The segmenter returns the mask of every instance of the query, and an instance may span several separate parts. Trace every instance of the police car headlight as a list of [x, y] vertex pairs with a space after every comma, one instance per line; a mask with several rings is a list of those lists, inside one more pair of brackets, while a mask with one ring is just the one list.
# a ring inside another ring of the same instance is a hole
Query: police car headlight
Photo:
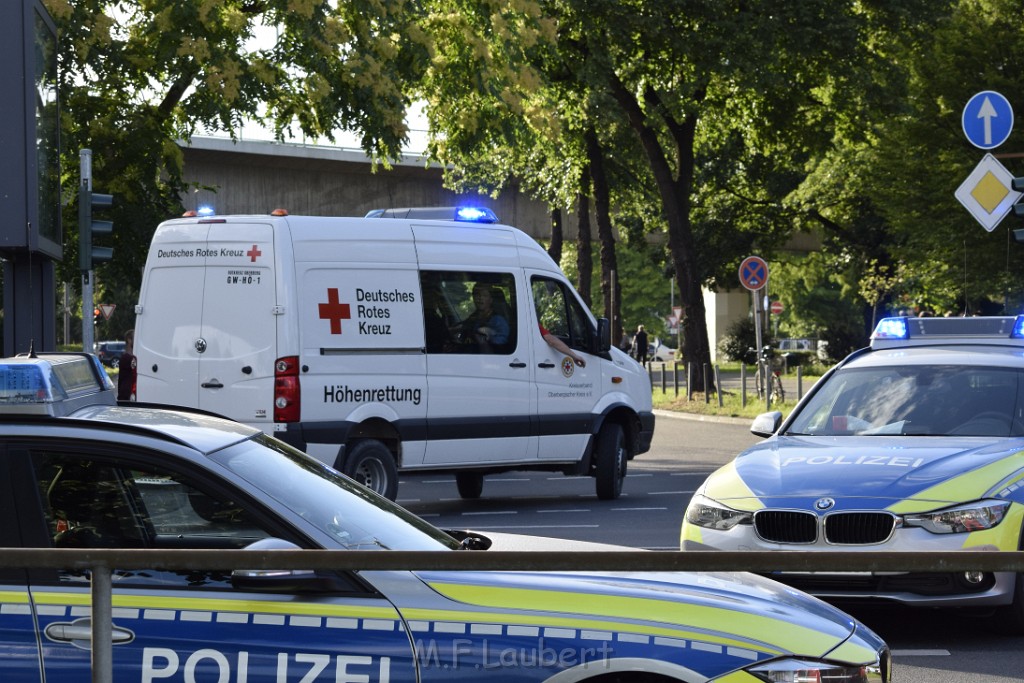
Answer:
[[993, 528], [1003, 520], [1010, 505], [1009, 501], [998, 501], [987, 500], [922, 514], [904, 515], [903, 520], [904, 526], [919, 527], [936, 534], [965, 533]]
[[879, 664], [855, 666], [812, 660], [780, 659], [746, 669], [746, 671], [761, 680], [771, 683], [820, 683], [826, 681], [830, 683], [885, 683], [885, 678]]
[[694, 495], [686, 511], [686, 518], [687, 522], [701, 527], [719, 530], [728, 530], [739, 524], [752, 524], [752, 513], [739, 511], [722, 505], [711, 499], [701, 495]]

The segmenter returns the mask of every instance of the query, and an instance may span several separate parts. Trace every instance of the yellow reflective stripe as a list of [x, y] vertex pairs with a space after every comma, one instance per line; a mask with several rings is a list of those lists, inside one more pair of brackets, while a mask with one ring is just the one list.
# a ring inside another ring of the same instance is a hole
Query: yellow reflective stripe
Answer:
[[[304, 616], [308, 615], [328, 617], [341, 616], [346, 617], [397, 620], [397, 612], [394, 608], [348, 604], [326, 603], [301, 603], [236, 599], [221, 599], [173, 596], [115, 594], [112, 598], [113, 608], [157, 609], [179, 611], [222, 612], [238, 612]], [[75, 592], [38, 592], [34, 594], [37, 604], [82, 606], [91, 604], [89, 593]]]
[[733, 460], [712, 474], [707, 481], [704, 490], [709, 497], [720, 502], [727, 502], [732, 507], [738, 510], [753, 512], [762, 509], [764, 505], [742, 479], [736, 468], [736, 460]]
[[971, 500], [983, 497], [992, 491], [993, 482], [1003, 481], [1024, 467], [1024, 452], [1018, 451], [1012, 455], [939, 483], [889, 507], [890, 511], [897, 514], [905, 514], [930, 511], [938, 506], [955, 501]]
[[703, 543], [702, 528], [696, 525], [684, 522], [681, 526], [680, 537], [680, 548], [683, 548], [684, 541], [693, 541], [699, 543]]
[[858, 641], [852, 642], [848, 640], [827, 655], [828, 659], [840, 662], [847, 662], [868, 665], [875, 663], [878, 657], [877, 653], [870, 648], [865, 646]]
[[1014, 551], [1019, 549], [1020, 535], [1021, 528], [1024, 523], [1024, 507], [1013, 504], [1008, 508], [1008, 513], [1000, 524], [990, 529], [962, 534], [965, 537], [962, 546], [964, 550], [1010, 550]]
[[[508, 627], [509, 635], [540, 635], [539, 631], [552, 628], [573, 630], [573, 638], [578, 637], [585, 640], [600, 640], [647, 643], [654, 639], [655, 644], [662, 644], [659, 640], [679, 643], [686, 640], [712, 644], [749, 653], [752, 660], [756, 658], [754, 652], [780, 656], [791, 651], [771, 644], [701, 631], [692, 631], [680, 627], [656, 626], [613, 620], [590, 620], [583, 618], [500, 612], [457, 612], [418, 608], [402, 610], [403, 616], [407, 617], [412, 633], [429, 631], [428, 626], [466, 626], [463, 622], [468, 622], [469, 631], [457, 631], [471, 634], [483, 630], [485, 626], [501, 624]], [[531, 628], [539, 633], [533, 634], [525, 633]], [[523, 633], [511, 633], [516, 627]], [[574, 635], [578, 629], [579, 636]]]
[[707, 683], [762, 683], [763, 679], [757, 677], [742, 670], [731, 672], [721, 677], [707, 680]]
[[[439, 582], [430, 584], [432, 588], [453, 600], [495, 608], [557, 612], [581, 615], [581, 619], [571, 621], [576, 624], [595, 623], [622, 620], [626, 630], [638, 630], [637, 624], [656, 622], [672, 633], [681, 633], [687, 629], [698, 629], [692, 632], [697, 639], [705, 639], [708, 633], [729, 634], [737, 632], [757, 635], [761, 642], [778, 645], [799, 643], [804, 651], [824, 651], [836, 645], [835, 637], [822, 635], [813, 629], [771, 617], [718, 608], [646, 598], [479, 586]], [[585, 617], [595, 617], [603, 622], [584, 622]], [[503, 614], [502, 619], [509, 619], [513, 615]]]
[[0, 602], [11, 604], [29, 604], [29, 596], [27, 591], [0, 591]]

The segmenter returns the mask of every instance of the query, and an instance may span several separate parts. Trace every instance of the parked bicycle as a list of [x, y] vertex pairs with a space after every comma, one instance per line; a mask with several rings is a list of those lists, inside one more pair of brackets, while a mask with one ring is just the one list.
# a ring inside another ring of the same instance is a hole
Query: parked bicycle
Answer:
[[[785, 399], [785, 392], [781, 381], [782, 361], [771, 346], [765, 345], [762, 349], [757, 362], [758, 369], [755, 376], [755, 386], [759, 399], [765, 399], [765, 376], [767, 373], [771, 397], [771, 402], [776, 403], [782, 403]], [[769, 368], [769, 372], [765, 373], [765, 368]]]

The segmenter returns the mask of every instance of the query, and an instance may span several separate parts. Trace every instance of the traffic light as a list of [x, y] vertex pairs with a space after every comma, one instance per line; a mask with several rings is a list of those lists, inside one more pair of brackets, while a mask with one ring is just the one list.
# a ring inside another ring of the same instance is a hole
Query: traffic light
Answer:
[[84, 272], [92, 270], [94, 265], [112, 260], [113, 249], [111, 247], [93, 246], [93, 238], [97, 236], [103, 236], [111, 234], [113, 230], [113, 222], [108, 220], [95, 220], [92, 215], [94, 209], [105, 209], [113, 206], [113, 195], [93, 192], [83, 185], [79, 191], [79, 229], [80, 269]]
[[94, 309], [94, 315], [93, 322], [95, 323], [100, 322], [102, 313], [100, 309], [98, 307]]

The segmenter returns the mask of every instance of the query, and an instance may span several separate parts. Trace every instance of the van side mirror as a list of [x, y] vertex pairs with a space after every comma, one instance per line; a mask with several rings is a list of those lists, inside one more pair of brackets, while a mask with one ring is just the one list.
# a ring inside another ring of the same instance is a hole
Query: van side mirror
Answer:
[[597, 318], [597, 348], [594, 355], [605, 354], [609, 352], [611, 347], [611, 343], [610, 324], [608, 318]]

